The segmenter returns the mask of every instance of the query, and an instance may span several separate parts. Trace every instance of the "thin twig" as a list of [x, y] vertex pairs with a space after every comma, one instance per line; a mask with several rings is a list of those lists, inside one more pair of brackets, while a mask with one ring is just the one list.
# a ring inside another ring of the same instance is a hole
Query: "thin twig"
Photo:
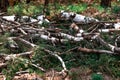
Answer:
[[28, 63], [31, 65], [35, 67], [44, 72], [47, 71], [41, 67], [36, 65], [32, 63]]
[[90, 53], [103, 54], [118, 54], [111, 51], [105, 50], [101, 50], [91, 49], [79, 47], [77, 50], [82, 52], [89, 53]]
[[67, 69], [65, 63], [61, 57], [56, 54], [58, 53], [54, 52], [50, 51], [51, 50], [44, 49], [43, 50], [51, 55], [55, 56], [61, 63], [64, 70], [67, 71]]
[[99, 40], [101, 44], [109, 48], [110, 48], [111, 51], [115, 53], [120, 53], [120, 48], [110, 44], [104, 41], [101, 37], [98, 37], [95, 39]]

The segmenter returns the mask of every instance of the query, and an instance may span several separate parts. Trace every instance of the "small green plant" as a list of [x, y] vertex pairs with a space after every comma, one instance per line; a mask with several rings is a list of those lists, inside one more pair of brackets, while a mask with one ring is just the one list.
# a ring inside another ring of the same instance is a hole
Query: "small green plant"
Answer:
[[8, 7], [7, 11], [11, 16], [11, 14], [24, 15], [33, 16], [31, 15], [36, 15], [42, 12], [43, 6], [39, 5], [41, 6], [37, 6], [32, 4], [31, 5], [25, 4], [18, 4], [13, 7]]
[[86, 6], [88, 5], [84, 4], [75, 5], [77, 4], [73, 5], [69, 5], [67, 8], [68, 10], [76, 12], [82, 12], [88, 7]]
[[98, 74], [94, 73], [94, 75], [93, 73], [91, 77], [92, 79], [93, 80], [104, 80], [102, 75], [100, 74]]
[[2, 70], [2, 72], [5, 76], [6, 74], [6, 80], [12, 80], [14, 76], [16, 73], [17, 72], [23, 70], [27, 69], [25, 68], [29, 66], [28, 65], [27, 66], [25, 61], [22, 61], [18, 59], [17, 59], [15, 60], [8, 61], [8, 65], [7, 68]]
[[104, 8], [97, 4], [93, 5], [93, 7], [95, 7], [99, 12], [103, 12], [105, 9]]
[[113, 7], [112, 12], [117, 14], [120, 13], [120, 6], [117, 6], [117, 5]]

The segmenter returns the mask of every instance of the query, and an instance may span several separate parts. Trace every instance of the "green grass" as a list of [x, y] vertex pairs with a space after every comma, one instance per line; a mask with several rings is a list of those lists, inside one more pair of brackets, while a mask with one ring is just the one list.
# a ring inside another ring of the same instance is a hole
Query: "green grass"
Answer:
[[15, 14], [22, 15], [26, 15], [30, 16], [42, 13], [43, 6], [39, 5], [41, 6], [36, 6], [32, 4], [19, 4], [17, 5], [13, 6], [15, 7], [8, 7], [7, 11], [9, 15]]
[[[31, 4], [19, 4], [17, 5], [13, 6], [15, 7], [8, 7], [7, 11], [9, 15], [10, 14], [11, 15], [12, 14], [27, 15], [31, 16], [34, 15], [42, 13], [43, 9], [43, 5], [38, 5], [40, 6], [36, 5], [38, 6]], [[57, 4], [49, 4], [48, 9], [51, 13], [51, 14], [55, 12], [57, 12], [57, 13], [61, 11], [62, 10], [70, 11], [77, 12], [79, 13], [84, 11], [87, 7], [87, 5], [85, 4], [80, 4], [66, 5], [68, 6], [64, 5], [62, 5], [55, 3]]]
[[67, 6], [67, 8], [70, 12], [71, 11], [79, 13], [82, 12], [87, 9], [87, 5], [85, 4], [73, 4], [75, 5], [71, 5]]

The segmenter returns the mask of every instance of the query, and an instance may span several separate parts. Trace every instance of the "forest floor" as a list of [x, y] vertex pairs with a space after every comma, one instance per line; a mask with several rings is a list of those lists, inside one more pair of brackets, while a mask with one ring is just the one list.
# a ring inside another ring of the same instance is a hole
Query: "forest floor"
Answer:
[[[8, 66], [1, 70], [0, 79], [1, 80], [6, 80], [6, 77], [8, 77], [12, 75], [12, 80], [120, 80], [120, 57], [115, 55], [107, 54], [99, 54], [101, 55], [95, 54], [86, 54], [83, 50], [83, 53], [74, 51], [73, 52], [69, 51], [75, 47], [79, 46], [95, 49], [93, 48], [99, 49], [105, 49], [110, 50], [102, 45], [98, 45], [97, 43], [97, 48], [96, 47], [96, 43], [94, 46], [94, 42], [91, 44], [87, 44], [93, 41], [86, 41], [88, 40], [83, 41], [81, 45], [79, 45], [79, 43], [71, 41], [63, 44], [64, 43], [55, 43], [51, 41], [53, 40], [46, 40], [40, 39], [40, 41], [35, 42], [30, 41], [31, 43], [28, 42], [27, 44], [31, 46], [33, 43], [40, 46], [40, 49], [33, 51], [36, 53], [34, 57], [32, 57], [32, 59], [30, 54], [29, 57], [25, 58], [26, 61], [28, 60], [32, 61], [33, 59], [33, 63], [39, 64], [40, 65], [47, 70], [45, 72], [40, 71], [39, 73], [39, 69], [35, 69], [35, 67], [31, 67], [30, 62], [27, 66], [27, 62], [22, 61], [24, 59], [19, 59], [19, 57], [17, 61], [13, 59], [12, 59], [6, 63], [8, 63]], [[71, 12], [72, 11], [79, 14], [90, 17], [93, 17], [100, 20], [100, 21], [115, 22], [120, 22], [120, 10], [115, 8], [116, 9], [110, 8], [104, 9], [99, 6], [84, 6], [80, 11], [80, 7], [82, 7], [75, 4], [74, 6], [61, 6], [58, 12], [54, 11], [54, 8], [50, 13], [52, 14], [46, 17], [51, 21], [55, 22], [56, 23], [52, 25], [58, 25], [60, 26], [54, 26], [57, 27], [55, 30], [59, 28], [60, 28], [60, 31], [65, 32], [70, 34], [73, 32], [69, 32], [68, 28], [66, 28], [65, 29], [66, 23], [68, 27], [69, 22], [59, 22], [58, 18], [59, 18], [58, 14], [61, 12], [59, 11], [65, 9]], [[52, 51], [63, 53], [71, 53], [67, 55], [64, 55], [66, 54], [61, 55], [62, 59], [66, 61], [65, 63], [68, 69], [68, 74], [66, 72], [64, 75], [59, 74], [59, 71], [63, 68], [59, 67], [61, 66], [61, 64], [57, 62], [56, 58], [50, 56], [49, 58], [45, 51], [41, 51], [41, 47], [46, 49], [47, 52], [47, 48], [48, 49]], [[10, 37], [11, 37], [11, 34], [8, 33], [9, 28], [6, 33], [7, 34], [2, 34], [2, 30], [0, 30], [1, 34], [0, 44], [1, 42], [0, 49], [0, 53], [4, 53], [4, 52], [8, 54], [13, 53], [22, 53], [28, 50], [29, 51], [34, 49], [29, 49], [25, 47], [21, 47], [20, 51], [9, 50], [5, 48], [7, 38]], [[108, 34], [100, 33], [104, 39], [106, 39], [107, 42], [114, 45], [114, 42], [113, 42], [115, 39], [119, 34], [119, 32], [115, 33], [111, 32], [106, 33]], [[29, 41], [26, 36], [22, 37], [21, 36], [20, 32], [18, 31], [15, 35], [12, 34], [12, 36], [16, 37], [16, 35], [24, 39]], [[51, 30], [47, 27], [45, 26], [48, 26], [48, 24], [44, 24], [42, 25], [46, 27], [44, 28], [49, 30], [47, 31], [51, 31], [50, 33], [50, 35], [53, 30]], [[4, 61], [1, 60], [2, 59], [0, 55], [0, 66], [1, 66]], [[32, 12], [29, 14], [23, 10], [23, 13], [31, 16]], [[16, 72], [18, 72], [22, 71], [27, 71], [25, 72], [17, 74]], [[49, 35], [49, 32], [45, 32], [44, 34], [47, 35], [45, 34]], [[7, 13], [12, 14], [15, 12], [14, 11], [10, 13], [9, 12]], [[86, 25], [80, 25], [81, 28], [81, 26], [85, 29], [83, 26], [86, 26]], [[20, 30], [24, 35], [24, 31]], [[35, 26], [30, 24], [31, 27]], [[30, 9], [32, 8], [34, 9], [33, 5]], [[20, 43], [16, 41], [17, 43], [21, 45]], [[5, 45], [2, 45], [2, 43], [5, 43]], [[82, 55], [80, 55], [76, 53], [80, 53]], [[89, 26], [90, 26], [88, 23], [87, 26]], [[26, 43], [24, 40], [23, 43]], [[8, 11], [10, 10], [12, 9], [8, 9]], [[12, 24], [16, 24], [18, 23], [14, 23]], [[62, 24], [64, 25], [61, 26], [61, 23]], [[36, 29], [40, 29], [42, 28], [38, 28]], [[28, 71], [30, 70], [30, 72], [26, 72]], [[22, 44], [22, 45], [23, 46], [25, 44]], [[52, 35], [56, 36], [53, 34], [52, 34]], [[75, 53], [74, 54], [74, 55], [71, 54]], [[99, 59], [96, 58], [100, 57], [99, 58]], [[66, 76], [65, 76], [66, 74], [68, 75]], [[71, 21], [70, 24], [72, 23]], [[11, 28], [11, 30], [10, 33], [12, 30]], [[56, 60], [52, 60], [53, 59], [54, 59]], [[31, 68], [29, 69], [26, 68]], [[108, 38], [109, 36], [109, 40]], [[18, 62], [18, 66], [17, 64]], [[32, 72], [31, 70], [32, 68]]]

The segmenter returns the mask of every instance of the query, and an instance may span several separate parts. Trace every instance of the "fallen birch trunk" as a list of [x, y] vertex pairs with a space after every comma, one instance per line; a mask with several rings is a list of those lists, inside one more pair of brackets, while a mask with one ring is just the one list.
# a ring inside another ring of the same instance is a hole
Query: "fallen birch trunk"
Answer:
[[77, 41], [81, 41], [85, 38], [81, 37], [75, 37], [64, 33], [60, 33], [60, 36], [64, 37], [70, 40]]
[[87, 17], [73, 12], [69, 12], [61, 11], [60, 17], [65, 20], [71, 20], [77, 23], [87, 23], [85, 24], [94, 22], [98, 22], [100, 21], [92, 17]]
[[35, 34], [31, 37], [35, 38], [34, 37], [42, 38], [40, 39], [48, 40], [52, 42], [61, 42], [62, 43], [67, 41], [69, 40], [63, 39], [59, 39], [55, 37], [47, 36], [49, 35], [39, 34]]
[[67, 38], [68, 40], [72, 40], [78, 42], [76, 41], [81, 41], [85, 39], [92, 40], [96, 38], [98, 36], [100, 35], [96, 33], [92, 34], [88, 33], [84, 33], [80, 36], [82, 37], [79, 37], [75, 36], [77, 37], [67, 34], [63, 33], [59, 33], [61, 37]]

